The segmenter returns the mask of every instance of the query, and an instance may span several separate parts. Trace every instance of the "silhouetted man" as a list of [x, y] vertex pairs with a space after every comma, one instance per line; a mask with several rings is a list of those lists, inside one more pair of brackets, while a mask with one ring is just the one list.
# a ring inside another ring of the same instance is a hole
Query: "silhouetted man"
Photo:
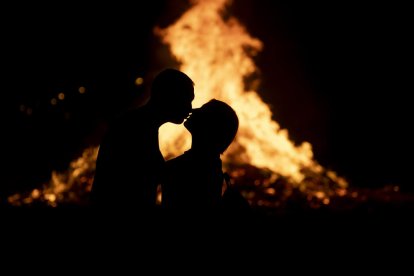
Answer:
[[100, 146], [96, 167], [96, 172], [91, 194], [92, 204], [99, 207], [112, 208], [126, 207], [136, 209], [146, 209], [155, 207], [157, 185], [160, 184], [160, 180], [165, 161], [159, 149], [158, 136], [159, 127], [168, 121], [180, 125], [191, 111], [192, 107], [191, 103], [194, 98], [194, 83], [186, 74], [174, 69], [166, 69], [157, 75], [152, 83], [150, 100], [146, 105], [128, 113], [116, 121], [109, 129]]

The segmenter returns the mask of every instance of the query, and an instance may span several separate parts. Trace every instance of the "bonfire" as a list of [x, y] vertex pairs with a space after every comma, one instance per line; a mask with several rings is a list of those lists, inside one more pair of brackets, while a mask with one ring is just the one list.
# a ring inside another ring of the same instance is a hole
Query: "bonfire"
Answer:
[[[348, 184], [346, 180], [335, 173], [324, 168], [313, 158], [312, 146], [306, 142], [296, 146], [289, 138], [288, 131], [280, 128], [279, 124], [273, 118], [271, 109], [260, 97], [256, 89], [258, 79], [251, 78], [258, 72], [253, 59], [263, 49], [263, 43], [257, 38], [252, 37], [237, 19], [228, 14], [227, 10], [230, 0], [198, 0], [173, 24], [163, 29], [154, 27], [154, 34], [170, 47], [171, 54], [180, 64], [179, 69], [189, 75], [195, 81], [196, 97], [192, 105], [197, 108], [212, 98], [224, 101], [233, 107], [238, 115], [240, 123], [239, 131], [234, 142], [223, 156], [224, 168], [231, 176], [235, 185], [239, 187], [243, 195], [252, 206], [261, 206], [279, 208], [284, 207], [289, 200], [294, 198], [313, 208], [331, 204], [332, 198], [346, 196]], [[9, 197], [9, 203], [13, 205], [35, 204], [39, 203], [54, 207], [64, 204], [75, 204], [82, 205], [88, 203], [88, 194], [92, 185], [98, 148], [92, 147], [84, 150], [83, 155], [71, 162], [66, 172], [52, 172], [51, 180], [42, 186], [25, 194], [16, 194]], [[162, 153], [167, 160], [181, 154], [190, 147], [190, 134], [181, 126], [165, 124], [160, 130], [160, 145]], [[273, 91], [273, 93], [283, 93], [283, 91]]]

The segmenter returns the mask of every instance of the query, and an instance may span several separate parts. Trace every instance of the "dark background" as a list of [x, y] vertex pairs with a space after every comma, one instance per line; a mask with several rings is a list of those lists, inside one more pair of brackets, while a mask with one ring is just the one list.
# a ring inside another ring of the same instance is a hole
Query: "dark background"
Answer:
[[[264, 49], [255, 59], [263, 79], [259, 92], [263, 99], [271, 105], [276, 120], [289, 131], [292, 140], [297, 143], [308, 141], [313, 144], [316, 161], [348, 178], [353, 186], [368, 187], [380, 187], [390, 184], [400, 185], [402, 190], [413, 191], [410, 172], [411, 156], [411, 137], [408, 133], [412, 111], [408, 95], [413, 91], [409, 76], [412, 72], [408, 7], [395, 3], [351, 3], [343, 1], [329, 1], [306, 3], [299, 1], [248, 1], [235, 1], [230, 10], [246, 27], [250, 34], [264, 42]], [[2, 51], [2, 149], [4, 162], [0, 191], [3, 195], [33, 187], [49, 179], [52, 170], [64, 170], [70, 161], [89, 145], [97, 145], [108, 120], [142, 96], [153, 74], [173, 61], [166, 59], [165, 49], [153, 34], [153, 26], [167, 26], [180, 16], [188, 5], [185, 0], [173, 1], [158, 0], [131, 4], [98, 4], [92, 5], [69, 3], [12, 5], [3, 8], [1, 20]], [[62, 91], [66, 99], [53, 106], [50, 101]], [[144, 77], [144, 86], [134, 86], [134, 79]], [[80, 85], [86, 88], [85, 95], [78, 92]]]

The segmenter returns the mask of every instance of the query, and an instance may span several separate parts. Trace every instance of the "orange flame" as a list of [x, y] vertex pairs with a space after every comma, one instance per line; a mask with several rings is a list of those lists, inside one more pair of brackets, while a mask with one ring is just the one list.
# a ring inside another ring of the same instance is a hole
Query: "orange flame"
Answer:
[[[321, 169], [313, 160], [311, 145], [306, 142], [297, 147], [289, 140], [287, 131], [280, 128], [279, 124], [272, 120], [272, 113], [269, 107], [261, 100], [256, 91], [245, 90], [244, 78], [254, 73], [257, 69], [251, 57], [262, 49], [262, 42], [250, 36], [242, 25], [233, 17], [224, 20], [223, 15], [228, 0], [198, 0], [177, 22], [163, 30], [156, 29], [156, 33], [162, 37], [164, 43], [169, 44], [173, 55], [182, 64], [180, 69], [188, 74], [195, 81], [196, 95], [193, 105], [197, 108], [209, 100], [215, 98], [226, 102], [234, 108], [239, 116], [240, 126], [238, 134], [235, 141], [224, 157], [224, 161], [250, 164], [259, 168], [265, 168], [291, 178], [296, 184], [303, 180], [304, 176], [301, 172], [302, 167], [306, 167], [316, 171]], [[160, 132], [161, 151], [168, 156], [178, 155], [188, 148], [190, 138], [184, 129], [179, 129], [173, 125], [164, 125]]]
[[[265, 197], [279, 196], [280, 201], [291, 196], [295, 186], [301, 192], [307, 194], [308, 201], [313, 204], [314, 199], [324, 204], [330, 204], [330, 197], [346, 195], [347, 182], [332, 171], [327, 171], [314, 160], [311, 145], [306, 142], [297, 147], [289, 139], [287, 130], [281, 129], [278, 123], [272, 120], [272, 111], [260, 98], [256, 91], [246, 89], [245, 78], [257, 70], [252, 58], [263, 48], [262, 41], [250, 36], [242, 25], [233, 17], [223, 17], [226, 6], [231, 0], [193, 0], [193, 6], [178, 21], [165, 29], [156, 28], [156, 32], [171, 49], [173, 55], [181, 64], [180, 69], [191, 77], [196, 85], [196, 97], [192, 105], [197, 108], [213, 98], [227, 102], [235, 109], [239, 117], [239, 131], [235, 140], [223, 157], [226, 164], [249, 164], [257, 168], [269, 170], [273, 173], [248, 183], [252, 187], [261, 188]], [[25, 197], [19, 194], [9, 196], [9, 202], [13, 205], [29, 204], [39, 200], [53, 206], [63, 202], [86, 202], [85, 198], [92, 185], [97, 153], [97, 148], [90, 148], [85, 150], [82, 156], [71, 163], [70, 168], [64, 173], [53, 172], [51, 181], [41, 190], [35, 189]], [[182, 154], [190, 145], [190, 134], [181, 126], [166, 124], [160, 130], [160, 147], [166, 159]], [[280, 174], [289, 182], [284, 187], [283, 193], [275, 189], [275, 184]], [[277, 200], [269, 201], [258, 199], [255, 205], [279, 207], [281, 202]], [[243, 178], [247, 171], [243, 169], [234, 169], [231, 173], [234, 178]], [[243, 191], [244, 195], [251, 203], [257, 191]]]
[[69, 169], [61, 173], [53, 171], [51, 179], [42, 189], [33, 189], [28, 195], [24, 196], [20, 194], [15, 194], [8, 197], [8, 201], [11, 205], [18, 206], [25, 204], [32, 204], [36, 202], [42, 202], [52, 207], [56, 207], [58, 203], [67, 203], [88, 204], [88, 195], [91, 189], [95, 170], [95, 166], [98, 150], [97, 146], [96, 148], [88, 148], [83, 151], [82, 156], [71, 162]]

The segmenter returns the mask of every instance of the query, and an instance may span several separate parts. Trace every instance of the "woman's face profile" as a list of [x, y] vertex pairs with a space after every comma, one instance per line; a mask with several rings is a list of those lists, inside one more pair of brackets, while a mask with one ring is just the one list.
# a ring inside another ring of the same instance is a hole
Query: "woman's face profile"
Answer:
[[203, 112], [202, 108], [196, 108], [198, 109], [193, 109], [190, 116], [185, 120], [184, 125], [189, 132], [193, 134], [196, 129], [201, 126], [203, 119], [202, 121], [203, 116]]

